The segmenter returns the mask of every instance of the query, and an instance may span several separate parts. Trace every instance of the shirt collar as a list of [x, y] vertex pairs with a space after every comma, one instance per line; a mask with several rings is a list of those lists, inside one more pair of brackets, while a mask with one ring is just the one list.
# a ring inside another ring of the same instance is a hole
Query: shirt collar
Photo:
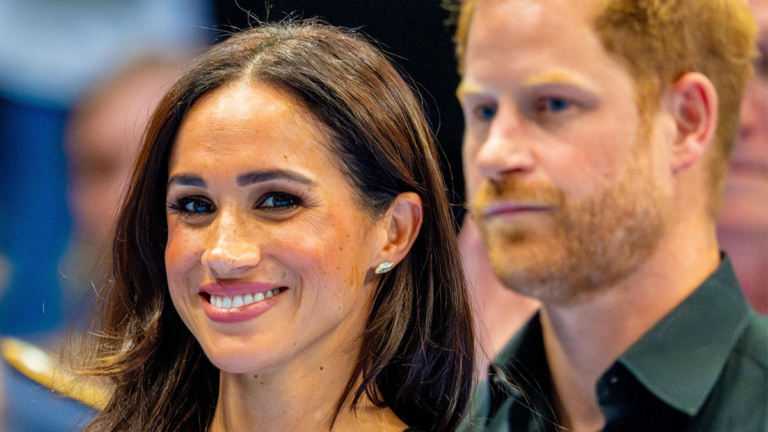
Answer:
[[516, 426], [509, 429], [514, 430], [554, 431], [558, 422], [552, 403], [553, 390], [550, 372], [543, 343], [543, 339], [539, 313], [537, 312], [505, 347], [492, 363], [489, 383], [491, 396], [487, 412], [494, 415], [506, 401], [514, 400], [514, 406], [510, 407], [509, 418]]
[[[542, 330], [540, 320], [540, 312], [536, 312], [534, 316], [525, 324], [496, 357], [492, 362], [490, 370], [491, 381], [505, 388], [514, 394], [520, 391], [524, 385], [520, 383], [509, 383], [506, 378], [512, 376], [521, 376], [520, 378], [532, 377], [538, 380], [550, 376], [544, 348]], [[527, 370], [519, 370], [523, 367]]]
[[649, 391], [669, 405], [689, 415], [696, 415], [714, 386], [734, 346], [748, 324], [752, 312], [741, 291], [728, 258], [723, 254], [720, 266], [700, 287], [657, 324], [618, 359]]

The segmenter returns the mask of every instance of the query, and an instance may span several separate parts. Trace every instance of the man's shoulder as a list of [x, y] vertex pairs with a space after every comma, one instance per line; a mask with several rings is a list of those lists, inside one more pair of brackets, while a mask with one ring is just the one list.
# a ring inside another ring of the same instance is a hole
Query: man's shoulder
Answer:
[[768, 338], [768, 318], [753, 313], [747, 326], [734, 346], [728, 359], [725, 364], [717, 382], [708, 397], [705, 405], [696, 416], [695, 423], [699, 425], [707, 425], [708, 430], [764, 431], [768, 420]]
[[753, 313], [750, 318], [749, 323], [733, 350], [733, 354], [744, 361], [752, 364], [765, 375], [768, 376], [768, 317]]

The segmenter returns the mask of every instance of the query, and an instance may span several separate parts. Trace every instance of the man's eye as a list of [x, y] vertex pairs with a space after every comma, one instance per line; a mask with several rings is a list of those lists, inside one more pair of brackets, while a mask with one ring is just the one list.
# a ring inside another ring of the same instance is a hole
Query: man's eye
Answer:
[[497, 107], [494, 105], [481, 105], [475, 108], [475, 114], [477, 118], [484, 121], [488, 121], [492, 120], [495, 116], [497, 112]]
[[548, 99], [548, 106], [549, 110], [555, 112], [564, 110], [570, 106], [570, 102], [564, 99], [554, 98]]
[[540, 101], [540, 104], [537, 111], [542, 112], [559, 112], [571, 107], [572, 103], [568, 100], [563, 98], [552, 97], [550, 98], [546, 98]]
[[302, 199], [292, 194], [284, 193], [270, 193], [265, 195], [256, 207], [270, 211], [287, 211], [296, 207], [302, 203]]

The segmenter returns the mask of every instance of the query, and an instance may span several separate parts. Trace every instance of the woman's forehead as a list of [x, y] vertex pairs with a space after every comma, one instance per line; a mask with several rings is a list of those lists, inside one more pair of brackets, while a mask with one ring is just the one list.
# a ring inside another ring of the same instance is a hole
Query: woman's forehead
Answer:
[[182, 123], [172, 149], [169, 162], [169, 177], [193, 173], [203, 174], [228, 173], [231, 178], [247, 173], [258, 172], [285, 172], [289, 170], [318, 184], [323, 183], [322, 179], [341, 178], [338, 158], [334, 158], [328, 144], [328, 134], [315, 118], [287, 92], [261, 84], [222, 87], [213, 91], [195, 103]]

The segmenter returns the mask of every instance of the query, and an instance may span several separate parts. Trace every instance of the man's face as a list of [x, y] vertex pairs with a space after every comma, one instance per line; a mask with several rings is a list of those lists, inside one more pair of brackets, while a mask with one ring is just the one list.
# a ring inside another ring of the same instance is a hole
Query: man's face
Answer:
[[570, 302], [622, 280], [646, 259], [664, 233], [672, 197], [672, 176], [668, 151], [662, 143], [673, 128], [665, 116], [639, 112], [634, 83], [627, 71], [605, 51], [591, 25], [598, 11], [586, 3], [567, 0], [487, 0], [477, 6], [469, 31], [462, 83], [458, 92], [466, 120], [464, 162], [472, 214], [479, 226], [496, 274], [508, 287], [548, 302]]

